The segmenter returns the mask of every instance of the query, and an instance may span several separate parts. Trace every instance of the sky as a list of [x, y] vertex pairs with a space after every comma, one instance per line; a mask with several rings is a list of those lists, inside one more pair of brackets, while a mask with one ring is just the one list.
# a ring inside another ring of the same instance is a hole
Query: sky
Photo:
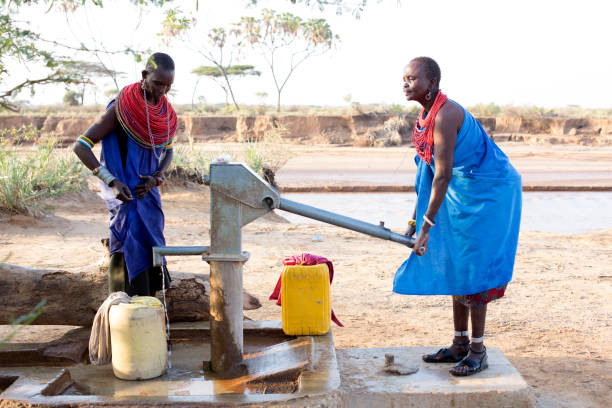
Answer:
[[[612, 41], [612, 1], [606, 0], [462, 0], [415, 1], [411, 0], [370, 0], [358, 20], [348, 11], [339, 16], [333, 7], [322, 12], [318, 8], [292, 4], [287, 0], [261, 0], [258, 8], [246, 7], [247, 0], [199, 0], [199, 9], [195, 10], [196, 0], [177, 0], [167, 7], [179, 7], [197, 20], [196, 27], [183, 39], [164, 44], [158, 35], [163, 17], [161, 10], [134, 6], [123, 0], [106, 0], [104, 9], [89, 7], [71, 14], [47, 12], [40, 7], [30, 7], [15, 16], [48, 38], [74, 45], [102, 46], [110, 50], [121, 50], [128, 46], [134, 48], [149, 48], [169, 53], [176, 62], [176, 76], [172, 101], [183, 104], [200, 101], [219, 103], [225, 100], [223, 91], [209, 79], [200, 80], [190, 72], [199, 65], [209, 65], [196, 50], [206, 50], [206, 36], [209, 29], [218, 26], [228, 26], [244, 15], [258, 15], [262, 7], [291, 12], [304, 18], [325, 18], [341, 41], [326, 54], [308, 60], [295, 71], [282, 95], [282, 105], [343, 106], [350, 95], [351, 102], [367, 103], [406, 104], [402, 91], [402, 70], [412, 57], [424, 55], [432, 57], [439, 63], [442, 73], [441, 89], [451, 98], [466, 106], [484, 103], [561, 107], [572, 105], [595, 108], [612, 108], [612, 53], [609, 48]], [[234, 80], [233, 86], [239, 103], [275, 103], [275, 88], [263, 58], [255, 54], [244, 54], [238, 62], [255, 65], [263, 74], [259, 77]], [[123, 86], [139, 80], [142, 67], [129, 56], [117, 55], [105, 59], [114, 69], [127, 73], [121, 80]], [[30, 99], [31, 104], [50, 104], [60, 102], [65, 91], [64, 86], [49, 86], [39, 89], [33, 98], [24, 92], [19, 99]], [[102, 90], [112, 88], [108, 81], [96, 79], [97, 93], [86, 93], [85, 104], [107, 102]], [[24, 76], [32, 78], [41, 72], [36, 66], [12, 66], [16, 74], [0, 86], [4, 87]], [[262, 92], [269, 94], [264, 100], [256, 94]]]

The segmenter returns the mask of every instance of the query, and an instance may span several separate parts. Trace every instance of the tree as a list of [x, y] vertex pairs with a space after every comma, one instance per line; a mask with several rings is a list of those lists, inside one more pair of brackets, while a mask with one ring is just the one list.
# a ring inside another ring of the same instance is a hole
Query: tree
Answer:
[[214, 80], [223, 90], [226, 96], [226, 104], [228, 104], [228, 93], [231, 97], [232, 101], [237, 111], [241, 110], [235, 97], [229, 77], [260, 76], [260, 71], [255, 70], [253, 65], [234, 65], [233, 61], [236, 56], [237, 47], [232, 42], [233, 39], [223, 27], [218, 27], [210, 30], [208, 34], [208, 41], [215, 51], [200, 48], [197, 50], [205, 59], [213, 64], [213, 66], [200, 66], [191, 72], [199, 76], [207, 76]]
[[[229, 105], [229, 91], [231, 91], [231, 86], [230, 77], [234, 76], [239, 77], [249, 76], [250, 75], [259, 76], [261, 73], [253, 68], [255, 67], [251, 65], [230, 65], [223, 69], [218, 66], [201, 66], [193, 70], [192, 73], [202, 77], [203, 76], [209, 77], [222, 88], [225, 93], [226, 105]], [[232, 92], [232, 99], [235, 107], [238, 111], [240, 109]]]
[[73, 106], [82, 105], [83, 96], [82, 93], [72, 90], [68, 89], [64, 95], [63, 100], [64, 105]]
[[[8, 89], [0, 91], [0, 107], [13, 111], [18, 111], [19, 107], [12, 103], [12, 98], [24, 89], [29, 89], [34, 94], [34, 87], [42, 84], [57, 83], [75, 84], [83, 82], [84, 78], [74, 72], [72, 61], [67, 58], [56, 55], [49, 51], [39, 48], [40, 35], [28, 29], [20, 28], [15, 20], [9, 14], [10, 4], [5, 3], [5, 0], [0, 0], [2, 5], [2, 15], [0, 15], [0, 86], [5, 87], [5, 83], [10, 79], [7, 65], [13, 60], [23, 63], [35, 63], [43, 65], [46, 69], [47, 73], [33, 79], [29, 78], [11, 84]], [[18, 1], [12, 4], [22, 4]]]
[[[18, 112], [19, 107], [13, 102], [13, 98], [22, 91], [29, 89], [33, 95], [36, 88], [41, 85], [62, 83], [67, 84], [81, 84], [88, 83], [88, 79], [78, 67], [78, 61], [65, 53], [69, 51], [84, 52], [96, 56], [101, 66], [106, 67], [106, 72], [116, 83], [116, 71], [108, 69], [99, 58], [100, 54], [115, 54], [122, 53], [134, 55], [138, 59], [141, 54], [129, 48], [119, 51], [107, 51], [103, 49], [88, 48], [82, 43], [78, 46], [64, 45], [28, 28], [28, 22], [16, 20], [13, 16], [22, 8], [38, 4], [49, 5], [48, 11], [57, 8], [67, 13], [90, 4], [96, 7], [103, 7], [103, 0], [0, 0], [0, 78], [0, 101], [0, 108]], [[17, 75], [8, 72], [8, 66], [15, 62], [26, 66], [37, 65], [45, 69], [45, 73], [33, 78], [15, 79]], [[133, 4], [159, 6], [173, 0], [126, 0]], [[57, 49], [67, 51], [63, 53]]]
[[[367, 6], [368, 0], [287, 0], [295, 5], [299, 3], [308, 6], [318, 7], [320, 11], [332, 7], [336, 9], [336, 14], [340, 15], [346, 12], [350, 12], [357, 18], [359, 18], [361, 13], [365, 8]], [[249, 0], [251, 5], [255, 5], [259, 3], [259, 0]], [[396, 0], [399, 5], [400, 0]], [[376, 1], [380, 2], [383, 0], [378, 0]]]
[[[274, 10], [264, 9], [260, 17], [242, 17], [239, 23], [235, 24], [233, 32], [240, 40], [239, 45], [250, 47], [260, 52], [264, 57], [271, 72], [277, 93], [277, 111], [280, 111], [281, 94], [295, 70], [308, 58], [322, 54], [330, 50], [339, 39], [338, 35], [334, 34], [325, 19], [314, 19], [304, 20], [290, 13], [277, 14]], [[280, 69], [282, 64], [286, 69]]]
[[[91, 78], [98, 77], [107, 77], [111, 79], [116, 83], [116, 79], [120, 76], [126, 74], [124, 73], [113, 70], [107, 67], [102, 63], [96, 63], [84, 61], [74, 61], [74, 71], [76, 72], [84, 78], [88, 79], [80, 84], [81, 88], [77, 91], [70, 89], [69, 88], [64, 96], [64, 104], [71, 105], [83, 105], [87, 85], [92, 85]], [[113, 93], [114, 94], [118, 93], [117, 92], [116, 88]]]

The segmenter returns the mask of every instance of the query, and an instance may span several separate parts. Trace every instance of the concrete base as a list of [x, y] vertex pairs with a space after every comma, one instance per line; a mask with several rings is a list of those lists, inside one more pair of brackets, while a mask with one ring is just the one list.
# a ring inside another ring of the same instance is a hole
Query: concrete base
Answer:
[[[45, 354], [29, 352], [33, 360], [22, 359], [26, 354], [14, 346], [0, 363], [0, 407], [66, 407], [122, 406], [129, 407], [170, 406], [190, 407], [215, 406], [240, 407], [250, 406], [315, 407], [394, 407], [467, 407], [535, 407], [535, 399], [526, 382], [498, 349], [488, 349], [489, 369], [470, 377], [453, 377], [447, 371], [453, 364], [426, 364], [420, 357], [437, 349], [421, 347], [335, 350], [332, 335], [295, 337], [283, 335], [280, 322], [259, 322], [245, 321], [245, 364], [249, 374], [230, 379], [218, 379], [202, 370], [202, 361], [210, 357], [206, 343], [210, 333], [207, 322], [175, 324], [171, 329], [174, 367], [161, 377], [145, 381], [125, 381], [114, 378], [110, 365], [98, 367], [62, 361], [60, 365], [55, 357], [48, 361], [36, 360]], [[395, 375], [385, 372], [385, 354], [393, 354], [398, 372], [417, 372], [407, 375]], [[17, 359], [7, 359], [14, 352]]]
[[163, 406], [197, 407], [208, 406], [245, 407], [256, 406], [327, 407], [340, 406], [341, 398], [338, 389], [340, 384], [332, 333], [321, 336], [285, 336], [282, 332], [280, 321], [244, 321], [245, 350], [244, 363], [246, 372], [235, 378], [221, 378], [203, 370], [203, 360], [210, 359], [210, 332], [208, 322], [181, 323], [172, 325], [170, 332], [174, 343], [172, 357], [173, 367], [160, 377], [143, 381], [126, 381], [115, 378], [111, 366], [71, 365], [58, 368], [53, 360], [51, 366], [38, 365], [32, 366], [0, 366], [0, 407], [83, 407], [106, 406], [142, 407]]
[[[489, 361], [489, 368], [473, 376], [467, 377], [455, 377], [450, 375], [448, 371], [454, 364], [432, 364], [423, 362], [421, 355], [434, 352], [438, 349], [426, 347], [394, 347], [396, 348], [350, 349], [336, 350], [341, 379], [341, 390], [343, 398], [343, 405], [347, 407], [395, 407], [408, 407], [431, 408], [444, 407], [467, 408], [484, 407], [507, 408], [535, 407], [535, 397], [521, 375], [498, 349], [487, 349]], [[384, 373], [385, 354], [394, 354], [396, 363], [419, 369], [415, 374], [401, 376]]]

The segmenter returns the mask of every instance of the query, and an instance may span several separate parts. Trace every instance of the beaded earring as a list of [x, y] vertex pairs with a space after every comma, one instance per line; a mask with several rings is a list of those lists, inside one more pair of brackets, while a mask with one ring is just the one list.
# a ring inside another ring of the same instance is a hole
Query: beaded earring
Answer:
[[431, 101], [432, 95], [431, 90], [430, 92], [429, 90], [425, 97], [425, 99], [429, 101], [430, 99]]

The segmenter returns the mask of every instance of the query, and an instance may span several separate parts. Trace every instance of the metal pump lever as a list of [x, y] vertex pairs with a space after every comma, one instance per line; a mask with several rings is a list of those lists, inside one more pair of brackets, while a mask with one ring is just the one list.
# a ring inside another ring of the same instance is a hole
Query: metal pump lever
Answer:
[[413, 247], [415, 239], [410, 237], [393, 232], [384, 226], [383, 221], [378, 225], [372, 224], [345, 216], [334, 213], [282, 198], [280, 198], [279, 209], [300, 215], [327, 223], [383, 239], [389, 240], [403, 244], [409, 247]]

